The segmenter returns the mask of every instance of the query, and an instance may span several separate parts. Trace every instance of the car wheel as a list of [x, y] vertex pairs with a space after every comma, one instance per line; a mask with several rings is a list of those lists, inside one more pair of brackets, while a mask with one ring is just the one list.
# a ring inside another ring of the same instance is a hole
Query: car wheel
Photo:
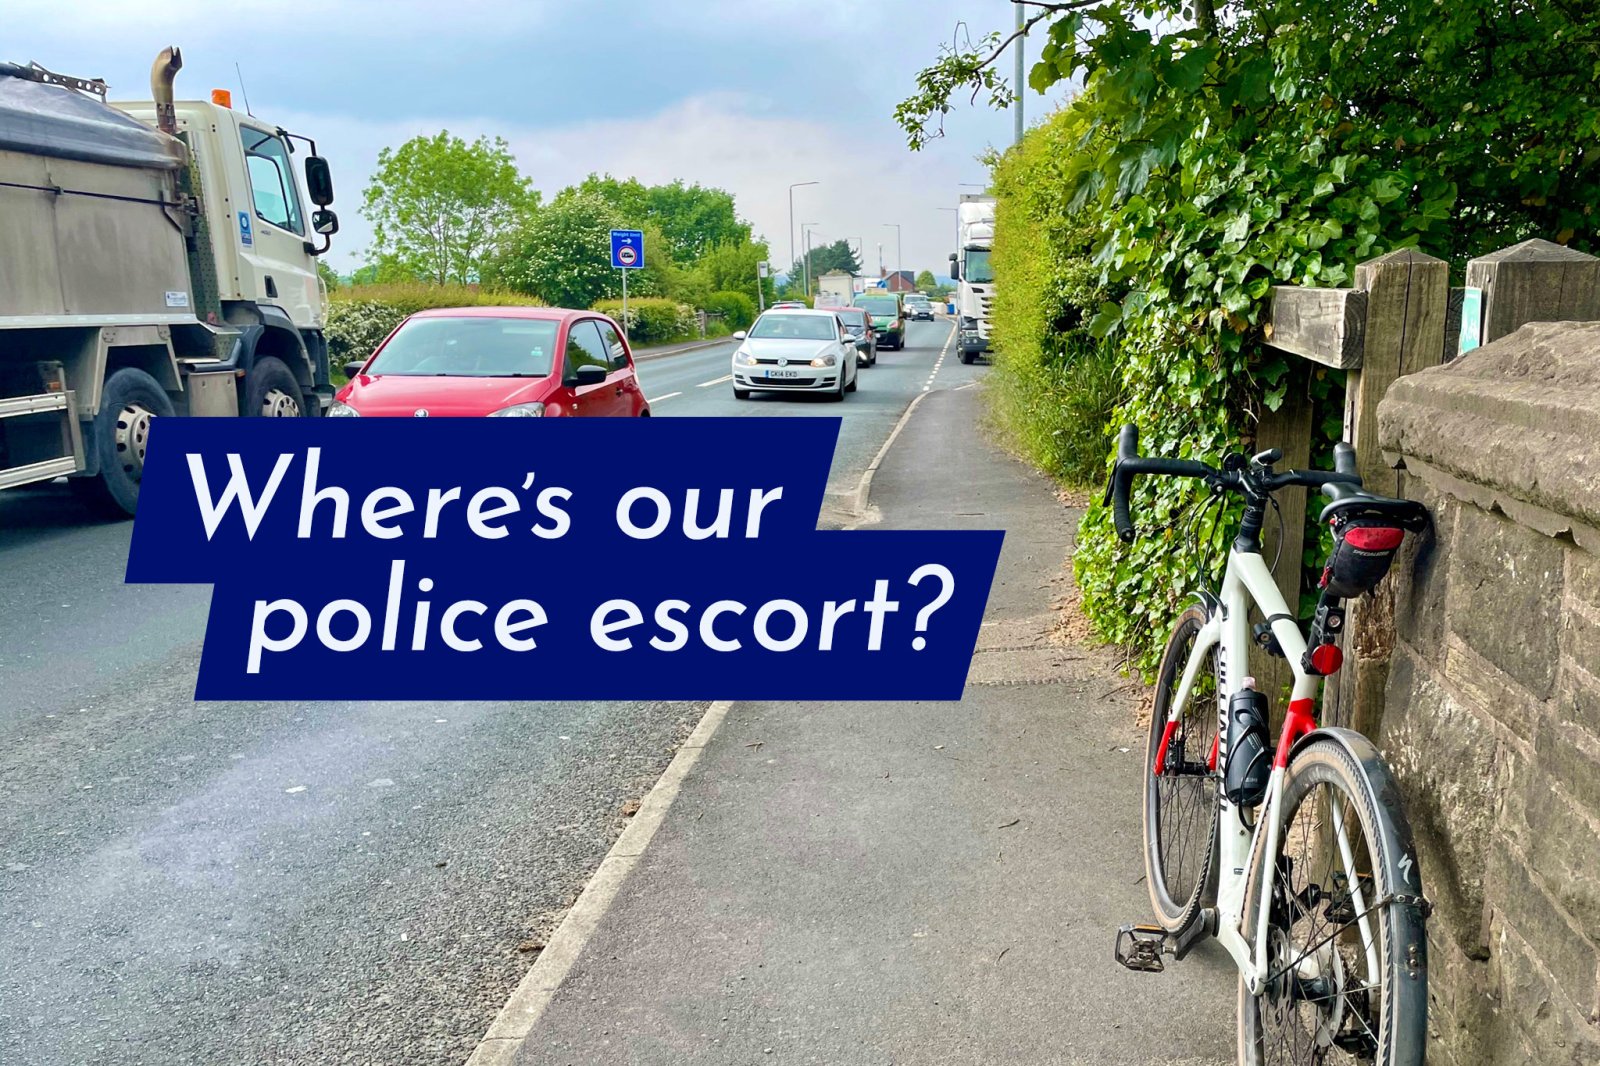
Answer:
[[736, 400], [748, 400], [751, 394], [750, 390], [741, 389], [736, 387], [732, 389], [733, 395]]
[[858, 376], [853, 376], [845, 390], [851, 393], [856, 392], [857, 390], [859, 380]]

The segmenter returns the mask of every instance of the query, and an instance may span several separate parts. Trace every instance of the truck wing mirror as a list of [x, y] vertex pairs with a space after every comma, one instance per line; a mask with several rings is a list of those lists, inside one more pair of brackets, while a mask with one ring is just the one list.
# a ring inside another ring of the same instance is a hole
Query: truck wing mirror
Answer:
[[953, 280], [959, 280], [960, 276], [959, 258], [957, 253], [951, 253], [949, 257], [950, 267], [950, 274]]
[[330, 169], [325, 159], [316, 155], [306, 157], [304, 167], [307, 189], [311, 201], [319, 207], [326, 207], [334, 201], [334, 192]]
[[330, 210], [320, 209], [313, 213], [312, 220], [313, 229], [319, 234], [325, 236], [331, 236], [339, 232], [339, 223], [336, 213]]

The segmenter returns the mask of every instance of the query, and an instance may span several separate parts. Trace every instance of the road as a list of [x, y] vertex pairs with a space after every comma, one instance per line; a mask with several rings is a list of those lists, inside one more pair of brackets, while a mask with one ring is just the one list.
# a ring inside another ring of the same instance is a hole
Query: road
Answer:
[[[9, 1063], [462, 1062], [621, 828], [623, 804], [647, 790], [704, 708], [686, 703], [279, 704], [196, 703], [191, 699], [210, 589], [121, 584], [131, 525], [87, 520], [61, 485], [0, 494], [0, 987], [0, 1061]], [[948, 352], [949, 322], [913, 323], [906, 351], [884, 353], [843, 405], [796, 397], [734, 401], [726, 379], [731, 344], [644, 362], [639, 371], [656, 415], [844, 416], [830, 491], [849, 494], [908, 402], [923, 390], [957, 387], [982, 374]], [[335, 561], [306, 580], [337, 580]]]

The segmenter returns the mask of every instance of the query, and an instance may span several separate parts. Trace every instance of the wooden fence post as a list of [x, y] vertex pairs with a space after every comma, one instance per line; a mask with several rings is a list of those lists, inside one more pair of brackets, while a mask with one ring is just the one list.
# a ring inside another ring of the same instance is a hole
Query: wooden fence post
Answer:
[[[1600, 319], [1600, 258], [1540, 239], [1532, 239], [1471, 261], [1467, 267], [1466, 286], [1482, 290], [1481, 343], [1486, 344], [1510, 333], [1530, 321], [1587, 321]], [[1454, 352], [1454, 337], [1446, 337]]]
[[[1278, 447], [1284, 452], [1282, 468], [1309, 467], [1314, 411], [1308, 394], [1314, 369], [1306, 361], [1345, 371], [1360, 366], [1366, 317], [1366, 293], [1353, 289], [1275, 286], [1265, 336], [1269, 345], [1299, 358], [1291, 360], [1285, 399], [1278, 412], [1263, 411], [1257, 430], [1257, 450]], [[1269, 557], [1279, 558], [1274, 578], [1290, 610], [1297, 613], [1307, 502], [1306, 490], [1290, 488], [1277, 494], [1283, 524], [1281, 541], [1276, 522], [1267, 522], [1262, 544]], [[1249, 664], [1261, 690], [1271, 695], [1279, 723], [1287, 703], [1278, 697], [1293, 678], [1287, 662], [1252, 647]]]
[[[1396, 378], [1439, 364], [1444, 352], [1449, 280], [1447, 262], [1415, 250], [1402, 249], [1359, 265], [1355, 274], [1354, 287], [1367, 293], [1361, 367], [1349, 372], [1346, 391], [1345, 437], [1355, 449], [1358, 469], [1367, 490], [1386, 495], [1399, 495], [1399, 472], [1386, 465], [1378, 444], [1377, 405]], [[1390, 656], [1395, 642], [1393, 577], [1386, 579], [1372, 595], [1348, 602], [1344, 644], [1345, 666], [1325, 695], [1325, 719], [1331, 724], [1346, 724], [1377, 739]]]

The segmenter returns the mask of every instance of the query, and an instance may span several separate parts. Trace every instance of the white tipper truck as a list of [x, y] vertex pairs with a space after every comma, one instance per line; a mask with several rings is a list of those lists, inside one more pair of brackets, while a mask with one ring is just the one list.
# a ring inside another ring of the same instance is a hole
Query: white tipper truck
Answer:
[[958, 206], [958, 250], [950, 256], [952, 277], [957, 281], [956, 308], [959, 356], [962, 363], [972, 363], [983, 353], [989, 351], [994, 291], [994, 275], [991, 263], [996, 207], [995, 197], [986, 194], [962, 193]]
[[[326, 293], [315, 264], [338, 229], [330, 172], [312, 141], [232, 109], [227, 92], [215, 90], [210, 101], [174, 101], [173, 84], [182, 54], [170, 47], [155, 59], [149, 101], [111, 105], [104, 82], [59, 75], [39, 67], [0, 63], [0, 490], [67, 476], [89, 504], [104, 513], [130, 515], [135, 511], [151, 419], [167, 415], [319, 416], [332, 398], [325, 333]], [[305, 144], [304, 197], [291, 164], [297, 140]]]

